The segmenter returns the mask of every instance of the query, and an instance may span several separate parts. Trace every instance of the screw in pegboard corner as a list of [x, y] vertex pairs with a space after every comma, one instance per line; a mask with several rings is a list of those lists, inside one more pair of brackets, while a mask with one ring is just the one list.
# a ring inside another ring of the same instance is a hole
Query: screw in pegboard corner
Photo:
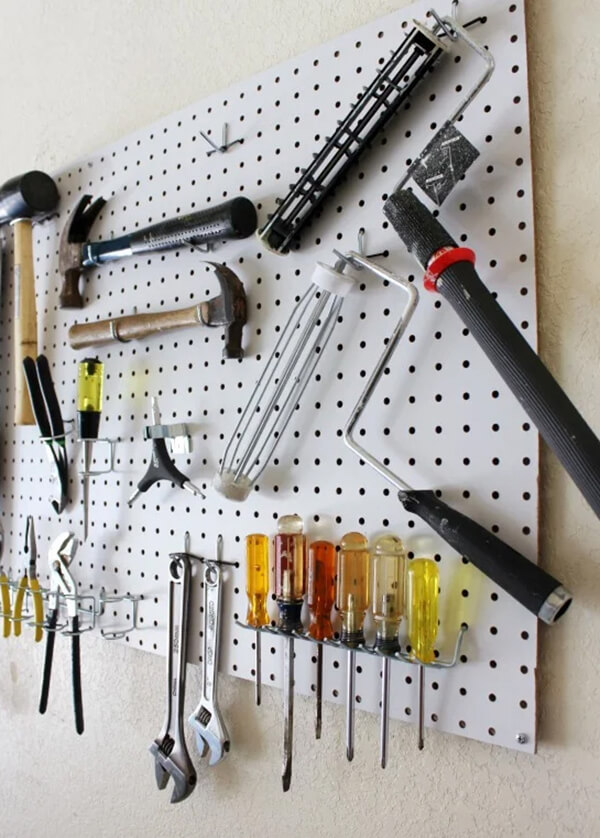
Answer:
[[527, 744], [528, 740], [529, 742], [529, 737], [524, 733], [518, 733], [515, 738], [516, 738], [517, 743], [522, 745]]

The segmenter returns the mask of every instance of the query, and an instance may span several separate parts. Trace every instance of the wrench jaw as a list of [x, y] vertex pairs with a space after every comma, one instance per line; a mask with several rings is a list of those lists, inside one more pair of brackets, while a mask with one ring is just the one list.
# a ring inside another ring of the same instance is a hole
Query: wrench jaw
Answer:
[[[184, 764], [180, 765], [175, 761], [173, 751], [168, 756], [163, 749], [165, 743], [155, 740], [149, 749], [155, 760], [155, 776], [158, 789], [165, 790], [170, 776], [173, 780], [173, 788], [170, 803], [177, 803], [186, 799], [193, 791], [196, 785], [197, 776], [193, 765], [187, 753], [179, 753], [176, 758]], [[170, 738], [168, 744], [173, 744]]]
[[213, 709], [212, 711], [201, 705], [199, 709], [189, 717], [189, 723], [195, 733], [198, 752], [204, 757], [209, 753], [209, 766], [214, 766], [224, 759], [228, 755], [230, 748], [230, 741], [228, 732], [219, 713]]

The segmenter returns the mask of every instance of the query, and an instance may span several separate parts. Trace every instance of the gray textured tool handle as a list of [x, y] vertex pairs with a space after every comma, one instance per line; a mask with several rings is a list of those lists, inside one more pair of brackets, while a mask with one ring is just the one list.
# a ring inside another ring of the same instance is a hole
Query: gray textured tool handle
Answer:
[[105, 241], [89, 243], [83, 246], [82, 262], [84, 267], [116, 260], [136, 254], [175, 248], [187, 244], [197, 244], [225, 239], [240, 239], [248, 237], [256, 230], [257, 216], [254, 204], [247, 198], [240, 196], [222, 204], [161, 222], [133, 233]]
[[384, 205], [384, 212], [403, 242], [423, 267], [431, 269], [431, 264], [442, 256], [450, 259], [446, 267], [438, 272], [435, 287], [456, 311], [539, 430], [545, 441], [554, 452], [596, 514], [600, 517], [600, 441], [531, 347], [482, 282], [471, 263], [449, 234], [411, 191], [401, 190], [390, 197]]

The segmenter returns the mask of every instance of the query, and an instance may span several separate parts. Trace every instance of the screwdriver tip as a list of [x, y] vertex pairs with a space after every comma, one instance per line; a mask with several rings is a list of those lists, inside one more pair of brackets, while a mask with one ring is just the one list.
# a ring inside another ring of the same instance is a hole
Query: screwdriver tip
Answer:
[[349, 747], [346, 750], [347, 761], [352, 761], [354, 756], [354, 749]]
[[282, 776], [282, 786], [283, 792], [287, 792], [290, 788], [291, 784], [291, 766], [289, 766], [284, 772]]

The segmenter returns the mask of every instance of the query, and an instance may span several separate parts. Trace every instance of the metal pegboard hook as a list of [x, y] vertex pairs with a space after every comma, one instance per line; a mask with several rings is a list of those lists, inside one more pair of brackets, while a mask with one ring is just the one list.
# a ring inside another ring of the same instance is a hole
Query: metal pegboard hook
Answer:
[[242, 138], [229, 142], [228, 139], [228, 122], [223, 123], [221, 138], [221, 145], [219, 146], [203, 131], [198, 132], [211, 147], [211, 150], [206, 152], [208, 157], [218, 152], [223, 153], [225, 152], [234, 145], [244, 143]]
[[103, 638], [109, 640], [122, 639], [133, 631], [138, 628], [138, 605], [143, 596], [128, 594], [111, 596], [107, 595], [103, 586], [98, 600], [98, 609], [97, 616], [99, 617], [104, 615], [106, 604], [126, 602], [131, 603], [132, 608], [130, 621], [128, 626], [120, 630], [106, 630], [101, 628], [100, 633]]

